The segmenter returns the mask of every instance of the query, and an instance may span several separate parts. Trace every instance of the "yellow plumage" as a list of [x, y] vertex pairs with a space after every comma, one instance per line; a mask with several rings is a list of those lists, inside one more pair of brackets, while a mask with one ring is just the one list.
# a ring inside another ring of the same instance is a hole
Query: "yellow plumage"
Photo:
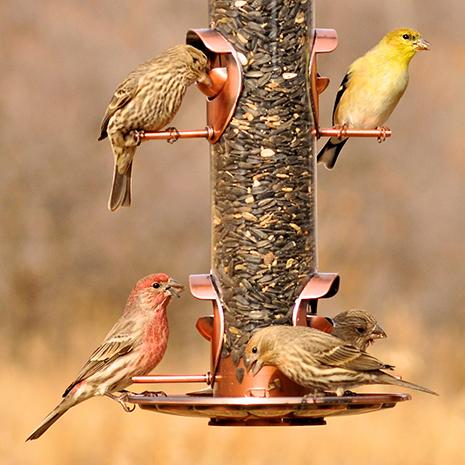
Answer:
[[[374, 129], [383, 125], [387, 120], [405, 91], [408, 83], [408, 66], [415, 53], [420, 50], [429, 50], [429, 43], [422, 38], [419, 32], [406, 28], [401, 28], [390, 32], [372, 49], [352, 63], [342, 82], [337, 94], [333, 114], [333, 126], [360, 129]], [[332, 137], [318, 154], [318, 161], [324, 163], [328, 169], [333, 168], [341, 149], [347, 140]]]

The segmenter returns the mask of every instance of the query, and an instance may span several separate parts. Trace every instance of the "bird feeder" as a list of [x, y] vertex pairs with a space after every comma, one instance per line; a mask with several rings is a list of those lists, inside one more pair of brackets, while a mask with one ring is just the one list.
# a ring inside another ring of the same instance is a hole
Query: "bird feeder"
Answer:
[[[289, 380], [273, 367], [265, 367], [255, 376], [246, 372], [242, 358], [244, 348], [253, 330], [273, 324], [307, 325], [307, 318], [316, 314], [319, 299], [332, 297], [339, 290], [338, 274], [319, 272], [317, 264], [316, 219], [316, 138], [325, 135], [336, 135], [318, 125], [318, 96], [327, 86], [329, 80], [318, 75], [316, 68], [316, 54], [333, 51], [338, 39], [334, 30], [313, 28], [313, 2], [300, 0], [254, 1], [209, 0], [210, 29], [190, 30], [186, 42], [204, 51], [210, 60], [212, 86], [199, 88], [207, 97], [207, 128], [193, 131], [168, 131], [142, 134], [144, 139], [174, 139], [188, 137], [204, 137], [210, 141], [211, 171], [211, 273], [190, 276], [190, 291], [195, 298], [209, 302], [213, 312], [197, 320], [197, 329], [211, 346], [210, 368], [201, 374], [140, 376], [132, 378], [135, 383], [199, 382], [211, 387], [184, 395], [155, 396], [148, 392], [130, 395], [128, 400], [142, 408], [163, 413], [210, 418], [210, 425], [301, 425], [324, 424], [324, 417], [366, 412], [387, 408], [410, 398], [407, 394], [361, 394], [339, 397], [328, 395], [301, 402], [307, 391]], [[343, 137], [363, 134], [347, 130]], [[375, 130], [368, 135], [380, 136]]]

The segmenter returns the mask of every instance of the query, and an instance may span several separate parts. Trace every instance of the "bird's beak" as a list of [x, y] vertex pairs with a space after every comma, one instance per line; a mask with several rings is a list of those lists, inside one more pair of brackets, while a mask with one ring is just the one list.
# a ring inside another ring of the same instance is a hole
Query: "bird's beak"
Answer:
[[420, 51], [426, 50], [424, 51], [430, 50], [431, 46], [431, 45], [429, 42], [422, 38], [421, 38], [416, 41], [415, 40], [414, 46], [415, 50]]
[[197, 83], [202, 84], [208, 87], [211, 87], [213, 83], [208, 73], [203, 73], [201, 77], [197, 80]]
[[170, 294], [179, 298], [180, 297], [180, 293], [184, 290], [184, 286], [172, 279], [170, 279], [167, 284], [166, 287], [166, 292], [167, 290]]
[[254, 376], [261, 370], [262, 366], [262, 362], [261, 362], [257, 359], [256, 359], [252, 361], [249, 359], [245, 359], [245, 364], [247, 372], [252, 372], [252, 373]]
[[387, 336], [383, 329], [377, 324], [371, 334], [372, 339], [379, 339], [386, 338]]

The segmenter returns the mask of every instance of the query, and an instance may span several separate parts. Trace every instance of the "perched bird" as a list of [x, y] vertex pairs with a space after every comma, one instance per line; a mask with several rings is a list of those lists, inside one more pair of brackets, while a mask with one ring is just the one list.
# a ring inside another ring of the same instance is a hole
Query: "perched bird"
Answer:
[[311, 328], [300, 326], [295, 327], [278, 325], [264, 328], [253, 334], [246, 347], [245, 354], [245, 365], [255, 376], [263, 366], [268, 365], [274, 366], [295, 383], [311, 390], [313, 394], [326, 391], [335, 391], [338, 396], [342, 395], [346, 390], [359, 385], [374, 384], [389, 384], [418, 390], [432, 394], [437, 394], [427, 388], [405, 381], [401, 380], [381, 370], [394, 368], [392, 365], [385, 364], [363, 351], [327, 333]]
[[187, 88], [196, 81], [208, 85], [211, 81], [208, 75], [209, 65], [207, 56], [201, 51], [189, 45], [179, 45], [169, 49], [159, 56], [139, 65], [117, 88], [110, 102], [102, 122], [99, 140], [109, 137], [115, 159], [115, 165], [112, 189], [109, 201], [109, 209], [113, 211], [121, 206], [129, 206], [131, 202], [131, 173], [133, 160], [136, 148], [140, 143], [140, 131], [156, 131], [161, 129], [173, 119], [179, 108]]
[[377, 322], [374, 316], [370, 313], [364, 310], [358, 309], [353, 309], [341, 312], [332, 318], [314, 315], [308, 317], [309, 326], [313, 328], [321, 330], [341, 339], [346, 343], [354, 346], [361, 350], [366, 351], [369, 345], [373, 343], [376, 339], [386, 338], [387, 335]]
[[333, 113], [333, 126], [341, 128], [341, 137], [331, 137], [319, 153], [317, 159], [329, 169], [333, 168], [339, 154], [347, 139], [343, 137], [343, 130], [347, 128], [362, 129], [372, 129], [379, 128], [386, 122], [405, 91], [409, 80], [408, 67], [411, 60], [418, 50], [430, 50], [430, 44], [422, 38], [419, 32], [408, 28], [400, 28], [387, 33], [378, 44], [364, 55], [352, 63], [343, 79], [336, 96]]
[[[43, 421], [27, 440], [37, 439], [70, 408], [93, 396], [104, 395], [119, 402], [128, 411], [124, 401], [126, 393], [125, 388], [131, 384], [133, 376], [147, 374], [160, 362], [166, 350], [168, 337], [168, 326], [166, 309], [172, 295], [178, 296], [183, 287], [164, 273], [149, 275], [139, 280], [129, 295], [123, 314], [107, 335], [102, 343], [92, 354], [75, 379], [67, 388], [60, 403]], [[114, 394], [120, 392], [119, 396]]]

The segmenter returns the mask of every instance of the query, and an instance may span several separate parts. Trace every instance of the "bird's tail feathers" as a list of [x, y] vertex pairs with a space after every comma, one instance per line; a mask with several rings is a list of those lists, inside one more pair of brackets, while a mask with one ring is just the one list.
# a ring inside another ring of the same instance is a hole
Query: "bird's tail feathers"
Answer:
[[340, 152], [347, 141], [347, 139], [330, 138], [326, 143], [324, 147], [320, 151], [317, 157], [317, 161], [324, 164], [327, 169], [332, 169], [335, 165]]
[[26, 440], [26, 441], [38, 439], [50, 426], [54, 423], [70, 408], [75, 405], [76, 402], [71, 401], [71, 403], [69, 398], [64, 398], [58, 406], [48, 414], [46, 418], [42, 422]]
[[130, 206], [131, 202], [131, 179], [132, 163], [133, 162], [129, 163], [126, 171], [122, 174], [118, 172], [118, 168], [116, 164], [115, 165], [111, 194], [109, 199], [108, 208], [113, 211], [122, 206], [126, 207]]
[[395, 385], [424, 392], [434, 395], [439, 395], [439, 394], [425, 387], [406, 381], [399, 379], [398, 378], [386, 373], [382, 373], [382, 375], [377, 378], [377, 383], [384, 384], [388, 384]]

